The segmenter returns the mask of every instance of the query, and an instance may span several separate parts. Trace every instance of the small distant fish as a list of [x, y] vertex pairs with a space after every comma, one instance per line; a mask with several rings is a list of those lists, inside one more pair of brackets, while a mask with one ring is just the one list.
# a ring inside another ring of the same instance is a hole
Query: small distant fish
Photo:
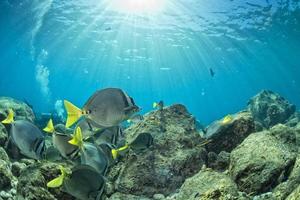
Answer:
[[124, 146], [117, 149], [112, 149], [112, 156], [115, 160], [117, 158], [119, 153], [126, 150], [131, 149], [135, 151], [140, 151], [149, 148], [152, 144], [153, 146], [153, 138], [151, 134], [149, 133], [140, 133], [133, 141], [128, 144], [124, 145]]
[[134, 113], [139, 111], [139, 107], [135, 105], [135, 101], [122, 90], [117, 88], [107, 88], [102, 90], [95, 92], [84, 105], [82, 110], [78, 108], [72, 104], [68, 101], [64, 101], [68, 116], [66, 124], [66, 127], [70, 127], [75, 123], [83, 116], [86, 118], [91, 120], [100, 126], [105, 127], [109, 127], [116, 126], [123, 121], [127, 120]]
[[213, 69], [211, 68], [209, 68], [209, 70], [211, 77], [214, 77], [215, 75], [215, 73]]
[[168, 67], [161, 67], [160, 70], [164, 71], [168, 71], [172, 69]]
[[164, 102], [162, 100], [158, 102], [154, 102], [152, 106], [155, 110], [157, 107], [158, 110], [162, 110], [164, 106]]
[[4, 124], [11, 124], [10, 134], [10, 138], [15, 145], [16, 145], [23, 155], [33, 159], [37, 159], [37, 160], [41, 159], [45, 150], [45, 137], [43, 133], [33, 124], [30, 122], [24, 120], [20, 120], [14, 121], [14, 113], [12, 109], [9, 109], [9, 112], [6, 119], [1, 122]]
[[144, 120], [144, 119], [143, 115], [137, 114], [139, 115], [135, 115], [131, 117], [126, 121], [129, 123], [137, 123], [143, 120]]
[[228, 115], [226, 116], [222, 119], [221, 124], [224, 125], [229, 124], [231, 121], [232, 123], [233, 117], [232, 115]]
[[73, 168], [71, 174], [68, 174], [66, 170], [60, 165], [61, 175], [47, 183], [47, 187], [52, 188], [56, 188], [62, 186], [62, 190], [80, 200], [95, 199], [100, 200], [105, 186], [105, 181], [104, 177], [100, 174], [93, 168], [87, 165], [80, 165]]
[[80, 151], [80, 156], [81, 164], [89, 165], [90, 166], [94, 168], [98, 172], [103, 175], [105, 175], [107, 171], [109, 162], [106, 154], [100, 148], [93, 144], [92, 143], [84, 142], [82, 136], [81, 129], [78, 127], [73, 135], [73, 138], [68, 142], [71, 144], [79, 147]]
[[60, 153], [62, 157], [72, 159], [77, 156], [79, 152], [79, 148], [76, 146], [69, 143], [69, 142], [72, 138], [70, 135], [62, 133], [59, 133], [59, 132], [55, 130], [52, 119], [50, 119], [46, 126], [43, 130], [48, 133], [52, 133], [52, 139], [53, 145]]

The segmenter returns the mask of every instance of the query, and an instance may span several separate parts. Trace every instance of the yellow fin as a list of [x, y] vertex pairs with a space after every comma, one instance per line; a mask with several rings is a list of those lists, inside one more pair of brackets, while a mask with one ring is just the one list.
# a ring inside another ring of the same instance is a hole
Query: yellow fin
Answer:
[[43, 130], [48, 133], [53, 133], [55, 131], [52, 119], [50, 119], [47, 124], [47, 125]]
[[223, 124], [227, 124], [231, 122], [233, 119], [234, 118], [230, 115], [228, 115], [224, 117], [221, 123]]
[[124, 146], [117, 149], [112, 149], [111, 151], [113, 159], [116, 159], [118, 155], [119, 152], [122, 151], [127, 150], [125, 149], [129, 148], [129, 145], [128, 144], [124, 145]]
[[73, 138], [70, 140], [68, 142], [73, 145], [78, 146], [81, 150], [83, 147], [83, 139], [81, 129], [82, 128], [78, 127], [75, 129], [75, 133], [73, 134]]
[[74, 124], [74, 123], [78, 121], [78, 119], [82, 116], [82, 112], [80, 108], [77, 107], [68, 101], [66, 100], [64, 100], [64, 104], [67, 112], [67, 118], [66, 127], [68, 128]]
[[156, 108], [158, 105], [157, 101], [156, 103], [155, 101], [152, 106], [154, 108]]
[[61, 174], [60, 176], [52, 180], [47, 183], [47, 187], [51, 188], [55, 188], [60, 187], [63, 183], [66, 173], [64, 168], [61, 166], [60, 165]]
[[9, 109], [9, 112], [6, 119], [1, 122], [4, 124], [12, 124], [10, 123], [14, 122], [14, 113], [12, 109]]
[[111, 151], [113, 159], [116, 159], [118, 154], [118, 150], [116, 149], [112, 149]]

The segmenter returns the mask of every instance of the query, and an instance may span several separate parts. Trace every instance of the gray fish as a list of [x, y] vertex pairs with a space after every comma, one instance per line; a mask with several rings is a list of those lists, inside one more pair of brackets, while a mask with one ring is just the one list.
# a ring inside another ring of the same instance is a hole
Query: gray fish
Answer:
[[12, 141], [19, 149], [22, 154], [28, 157], [35, 159], [41, 159], [44, 151], [45, 151], [45, 137], [43, 133], [33, 124], [27, 121], [23, 120], [18, 120], [11, 123], [10, 135], [10, 139], [12, 139]]
[[[52, 133], [52, 139], [53, 145], [60, 153], [64, 158], [68, 158], [72, 159], [75, 157], [76, 157], [80, 150], [79, 150], [78, 146], [73, 145], [68, 142], [72, 139], [71, 135], [64, 133], [68, 132], [69, 130], [64, 127], [60, 125], [58, 125], [54, 127], [52, 119], [50, 119], [46, 127], [43, 129], [45, 132]], [[63, 133], [61, 133], [56, 130], [59, 130], [65, 132]]]
[[117, 88], [108, 88], [96, 92], [93, 96], [90, 97], [88, 101], [84, 105], [82, 110], [78, 108], [69, 102], [65, 100], [65, 105], [68, 115], [66, 126], [69, 127], [71, 126], [81, 118], [81, 116], [84, 116], [97, 124], [102, 127], [111, 127], [119, 125], [123, 121], [127, 120], [134, 113], [139, 111], [139, 107], [135, 105], [134, 100], [129, 96], [122, 90]]
[[99, 125], [92, 121], [88, 119], [83, 119], [79, 121], [75, 128], [80, 127], [82, 132], [83, 138], [88, 138], [94, 135], [95, 133], [96, 132], [103, 129], [104, 127], [99, 126]]
[[57, 161], [61, 160], [62, 157], [59, 155], [61, 155], [59, 151], [53, 146], [49, 146], [49, 148], [48, 146], [44, 152], [43, 157], [45, 160], [52, 161]]
[[152, 144], [153, 146], [153, 138], [151, 134], [149, 133], [140, 133], [130, 144], [129, 142], [129, 146], [132, 150], [137, 151], [143, 150], [149, 148]]
[[105, 181], [104, 177], [93, 168], [87, 165], [80, 165], [75, 167], [74, 167], [70, 176], [64, 180], [63, 186], [63, 190], [68, 193], [77, 198], [81, 200], [100, 200], [105, 186]]
[[98, 145], [102, 144], [103, 143], [107, 143], [115, 146], [117, 145], [119, 140], [123, 137], [123, 133], [122, 129], [118, 126], [114, 126], [116, 127], [112, 127], [101, 130], [97, 132], [96, 133], [93, 138], [94, 138], [94, 143]]
[[115, 162], [112, 156], [112, 149], [114, 149], [113, 146], [107, 143], [101, 143], [99, 146], [105, 154], [108, 160], [108, 166], [110, 166], [114, 164]]
[[107, 171], [108, 167], [108, 161], [109, 163], [107, 156], [103, 150], [95, 145], [91, 143], [87, 143], [87, 142], [83, 144], [83, 149], [80, 153], [80, 157], [81, 163], [82, 164], [88, 165], [92, 167], [99, 173], [103, 175], [105, 175]]

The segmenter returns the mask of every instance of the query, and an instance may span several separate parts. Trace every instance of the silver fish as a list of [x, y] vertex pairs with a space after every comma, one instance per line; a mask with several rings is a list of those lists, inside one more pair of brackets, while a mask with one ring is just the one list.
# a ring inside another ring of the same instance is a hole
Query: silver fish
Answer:
[[100, 126], [106, 127], [110, 127], [119, 125], [122, 121], [126, 120], [134, 113], [139, 111], [139, 107], [135, 105], [134, 100], [126, 94], [123, 90], [116, 88], [108, 88], [96, 92], [86, 103], [83, 108], [83, 112], [86, 113], [86, 117], [94, 122]]
[[37, 159], [41, 159], [44, 151], [45, 151], [45, 137], [43, 133], [33, 124], [30, 122], [23, 120], [18, 120], [11, 123], [10, 138], [12, 141], [18, 148], [22, 154], [30, 158]]
[[87, 143], [87, 142], [83, 144], [83, 149], [80, 153], [80, 157], [81, 163], [82, 164], [88, 165], [92, 167], [99, 173], [103, 175], [105, 175], [107, 171], [108, 167], [108, 160], [107, 156], [103, 150], [91, 143]]
[[76, 126], [75, 129], [78, 127], [80, 127], [82, 132], [83, 138], [88, 138], [94, 135], [95, 133], [96, 132], [100, 130], [104, 129], [104, 127], [102, 127], [91, 120], [87, 119], [83, 119], [79, 121]]
[[65, 158], [74, 159], [72, 158], [76, 157], [79, 152], [80, 151], [78, 147], [69, 143], [69, 142], [72, 138], [70, 135], [59, 133], [55, 131], [52, 136], [53, 146], [59, 151], [61, 155]]
[[70, 177], [66, 178], [63, 184], [63, 189], [64, 191], [81, 200], [100, 200], [105, 186], [105, 181], [104, 177], [93, 168], [87, 165], [80, 165], [73, 168]]
[[123, 133], [122, 129], [118, 126], [114, 126], [116, 127], [112, 127], [101, 130], [96, 132], [96, 133], [93, 138], [94, 138], [94, 143], [98, 145], [99, 145], [103, 143], [107, 143], [115, 146], [117, 145], [119, 140], [123, 137]]

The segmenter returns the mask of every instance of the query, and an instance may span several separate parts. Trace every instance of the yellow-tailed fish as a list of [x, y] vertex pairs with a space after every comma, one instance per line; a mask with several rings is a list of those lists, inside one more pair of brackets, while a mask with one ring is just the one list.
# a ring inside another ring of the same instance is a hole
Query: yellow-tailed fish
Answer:
[[105, 88], [107, 89], [100, 90], [94, 93], [85, 104], [82, 109], [77, 107], [68, 101], [64, 101], [68, 116], [66, 126], [69, 127], [75, 123], [83, 116], [84, 116], [97, 124], [102, 127], [109, 127], [116, 126], [123, 121], [127, 120], [134, 113], [139, 111], [139, 107], [135, 105], [134, 100], [129, 96], [122, 90], [117, 88]]
[[221, 122], [223, 125], [230, 123], [233, 119], [232, 115], [228, 115], [226, 116], [225, 116]]
[[14, 122], [14, 113], [12, 109], [9, 109], [8, 112], [7, 118], [2, 121], [3, 124], [12, 124], [10, 123]]
[[72, 139], [68, 141], [71, 144], [77, 146], [82, 150], [83, 150], [83, 139], [81, 131], [81, 129], [82, 128], [78, 127], [75, 129], [75, 133], [73, 134]]
[[63, 183], [66, 176], [66, 170], [63, 168], [65, 167], [59, 166], [61, 173], [62, 174], [58, 177], [52, 180], [47, 183], [47, 187], [52, 188], [56, 188], [62, 186]]

